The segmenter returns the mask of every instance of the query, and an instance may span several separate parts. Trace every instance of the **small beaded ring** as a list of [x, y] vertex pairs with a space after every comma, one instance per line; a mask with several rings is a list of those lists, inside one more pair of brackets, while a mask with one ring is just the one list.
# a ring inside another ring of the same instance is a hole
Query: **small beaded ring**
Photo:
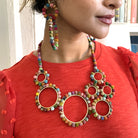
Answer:
[[[45, 19], [46, 18], [48, 20], [50, 16], [54, 19], [56, 19], [58, 16], [59, 11], [55, 3], [55, 1], [51, 1], [49, 0], [47, 4], [43, 6], [45, 7], [42, 8], [42, 13]], [[47, 13], [47, 12], [49, 8], [54, 9], [55, 13], [53, 14], [48, 13], [50, 14]]]
[[[78, 91], [74, 91], [76, 92], [68, 92], [68, 94], [65, 94], [67, 95], [63, 97], [60, 102], [59, 107], [60, 113], [59, 111], [60, 115], [60, 116], [64, 122], [70, 126], [74, 127], [78, 127], [81, 126], [86, 123], [89, 119], [89, 117], [91, 113], [91, 108], [92, 110], [90, 103], [91, 103], [89, 99], [85, 94]], [[70, 120], [65, 116], [64, 111], [64, 105], [67, 99], [71, 98], [69, 97], [74, 97], [72, 96], [77, 96], [83, 99], [85, 102], [87, 106], [87, 111], [85, 115], [85, 117], [83, 117], [83, 119], [77, 122], [74, 122]]]
[[105, 72], [101, 72], [103, 71], [97, 69], [96, 72], [91, 72], [90, 79], [91, 77], [91, 79], [94, 83], [95, 84], [103, 84], [105, 81], [105, 77], [106, 77], [104, 73]]
[[[60, 100], [61, 102], [61, 93], [59, 88], [57, 88], [55, 84], [50, 84], [52, 83], [48, 84], [47, 84], [42, 87], [41, 88], [37, 90], [35, 98], [36, 105], [38, 106], [38, 110], [39, 109], [42, 111], [48, 112], [49, 111], [54, 111], [56, 107], [57, 108], [59, 105]], [[39, 100], [39, 97], [41, 93], [44, 89], [48, 89], [46, 88], [50, 88], [54, 89], [57, 95], [57, 98], [55, 103], [49, 107], [46, 107], [42, 106]]]
[[[50, 75], [46, 72], [48, 71], [45, 71], [42, 69], [38, 71], [39, 72], [35, 74], [34, 77], [34, 81], [36, 85], [42, 86], [48, 83], [49, 77]], [[38, 79], [40, 75], [43, 75], [44, 77], [45, 78], [41, 81], [38, 80]]]
[[[95, 85], [93, 83], [91, 84], [86, 85], [84, 91], [85, 93], [89, 98], [93, 99], [97, 98], [98, 95], [99, 97], [100, 91], [99, 86]], [[89, 88], [91, 88], [92, 87], [95, 89], [95, 93], [94, 94], [90, 94], [89, 92]]]
[[[95, 117], [99, 120], [107, 120], [110, 116], [112, 113], [113, 109], [112, 108], [112, 104], [110, 100], [109, 102], [109, 99], [104, 98], [106, 97], [100, 97], [96, 99], [95, 99], [92, 104], [92, 113], [94, 113], [94, 117]], [[101, 101], [106, 102], [108, 104], [109, 110], [107, 114], [106, 115], [102, 115], [98, 114], [98, 112], [96, 110], [96, 106], [98, 102], [100, 102]]]
[[[102, 86], [101, 93], [101, 95], [107, 98], [112, 98], [115, 93], [115, 91], [114, 86], [107, 82], [106, 82], [104, 86]], [[108, 94], [105, 93], [105, 89], [108, 88], [110, 89], [110, 93]]]

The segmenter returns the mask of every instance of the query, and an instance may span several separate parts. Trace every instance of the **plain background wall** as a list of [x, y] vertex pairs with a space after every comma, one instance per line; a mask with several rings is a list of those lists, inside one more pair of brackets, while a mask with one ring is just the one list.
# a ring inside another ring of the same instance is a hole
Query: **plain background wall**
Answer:
[[28, 54], [33, 50], [35, 49], [35, 26], [34, 15], [31, 9], [29, 4], [27, 5], [21, 13], [19, 13], [20, 3], [21, 5], [22, 0], [0, 0], [0, 70], [7, 68], [13, 65], [21, 59], [24, 55]]
[[9, 42], [9, 35], [8, 24], [8, 20], [7, 5], [7, 1], [5, 0], [0, 0], [0, 69], [6, 67], [10, 66], [10, 57]]

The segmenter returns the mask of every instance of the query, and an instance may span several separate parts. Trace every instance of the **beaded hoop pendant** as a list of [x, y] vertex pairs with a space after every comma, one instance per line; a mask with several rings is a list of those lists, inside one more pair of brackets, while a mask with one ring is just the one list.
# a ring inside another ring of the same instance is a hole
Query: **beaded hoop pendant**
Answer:
[[103, 84], [105, 81], [105, 75], [103, 71], [102, 73], [102, 71], [97, 69], [97, 70], [93, 72], [92, 71], [90, 76], [91, 80], [95, 83], [93, 84]]
[[[36, 93], [36, 97], [35, 98], [37, 107], [38, 105], [38, 109], [40, 109], [42, 111], [48, 112], [49, 111], [54, 111], [56, 107], [57, 108], [59, 105], [59, 103], [61, 99], [61, 93], [59, 88], [57, 88], [55, 84], [47, 84], [45, 85], [39, 89], [38, 90]], [[57, 94], [57, 98], [55, 103], [49, 107], [45, 107], [42, 105], [41, 104], [39, 98], [40, 94], [46, 89], [48, 88], [53, 88], [51, 89], [55, 90], [56, 94]]]
[[[106, 82], [104, 86], [102, 86], [101, 91], [101, 95], [107, 98], [112, 98], [115, 93], [114, 86], [107, 82]], [[104, 91], [108, 91], [109, 94], [105, 94], [107, 93]]]
[[[111, 115], [113, 110], [112, 109], [112, 104], [109, 100], [109, 99], [104, 98], [106, 97], [101, 97], [96, 99], [95, 99], [93, 103], [92, 104], [92, 113], [94, 113], [94, 117], [98, 119], [99, 120], [107, 120], [110, 116]], [[107, 103], [109, 109], [107, 114], [105, 115], [101, 115], [97, 112], [96, 107], [97, 103], [101, 102], [102, 101], [106, 103]]]
[[[99, 86], [95, 85], [92, 83], [87, 85], [86, 84], [84, 91], [89, 98], [94, 99], [98, 97], [100, 93], [100, 91]], [[94, 94], [90, 94], [89, 92], [89, 88], [94, 88], [95, 92]]]
[[[91, 112], [91, 107], [90, 103], [91, 103], [88, 97], [83, 93], [76, 91], [74, 92], [70, 92], [64, 96], [60, 102], [59, 107], [60, 113], [59, 111], [60, 115], [60, 116], [64, 122], [70, 126], [75, 127], [81, 126], [86, 123], [89, 119], [90, 116], [89, 116]], [[87, 111], [85, 115], [82, 120], [78, 121], [79, 122], [74, 122], [70, 120], [65, 116], [64, 109], [64, 105], [67, 99], [71, 98], [69, 97], [74, 97], [72, 96], [77, 96], [83, 99], [85, 102], [87, 106]]]
[[[34, 77], [34, 81], [36, 85], [42, 86], [48, 83], [49, 77], [50, 75], [46, 72], [48, 71], [40, 70], [39, 69], [38, 73], [36, 73]], [[44, 79], [41, 81], [39, 81], [39, 77], [40, 75], [44, 75], [43, 76]]]

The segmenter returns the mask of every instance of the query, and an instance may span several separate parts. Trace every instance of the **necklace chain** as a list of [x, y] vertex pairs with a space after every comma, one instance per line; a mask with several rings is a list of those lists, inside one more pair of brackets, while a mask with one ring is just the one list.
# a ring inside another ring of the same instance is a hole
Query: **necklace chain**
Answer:
[[[91, 72], [90, 76], [91, 82], [85, 86], [84, 91], [84, 93], [77, 91], [68, 92], [66, 95], [61, 98], [61, 92], [59, 88], [54, 84], [48, 83], [50, 75], [48, 72], [43, 69], [41, 55], [41, 46], [42, 42], [39, 44], [38, 49], [38, 58], [39, 70], [34, 76], [34, 80], [35, 84], [39, 86], [39, 88], [36, 93], [35, 100], [37, 106], [40, 110], [45, 112], [52, 111], [54, 111], [58, 106], [59, 110], [60, 116], [64, 122], [70, 126], [75, 127], [81, 126], [85, 124], [90, 118], [90, 116], [93, 112], [95, 118], [96, 118], [99, 120], [106, 120], [109, 118], [112, 113], [112, 104], [110, 100], [108, 99], [112, 98], [115, 93], [114, 86], [109, 83], [110, 82], [106, 82], [106, 77], [104, 73], [100, 70], [97, 67], [96, 59], [94, 54], [95, 44], [95, 39], [92, 37], [88, 35], [87, 37], [89, 42], [89, 46], [91, 49], [93, 65], [93, 72]], [[78, 97], [83, 99], [85, 102], [87, 106], [87, 111], [84, 118], [81, 120], [77, 122], [74, 122], [70, 120], [65, 116], [64, 109], [64, 104], [65, 104], [67, 99], [68, 99], [73, 96], [78, 96]], [[57, 98], [55, 103], [49, 107], [42, 106], [39, 100], [39, 97], [42, 92], [47, 88], [51, 88], [52, 89], [56, 92]], [[106, 115], [102, 115], [99, 113], [97, 111], [96, 105], [101, 101], [106, 103], [107, 104], [109, 109], [107, 114]], [[93, 88], [95, 91], [95, 93], [90, 95], [89, 88]], [[39, 76], [43, 74], [44, 78], [43, 80], [39, 80]]]

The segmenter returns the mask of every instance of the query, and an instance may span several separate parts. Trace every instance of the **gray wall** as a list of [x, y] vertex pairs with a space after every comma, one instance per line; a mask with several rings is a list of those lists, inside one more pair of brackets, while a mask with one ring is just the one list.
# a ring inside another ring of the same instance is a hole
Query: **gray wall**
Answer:
[[7, 5], [7, 0], [0, 0], [0, 70], [3, 70], [1, 69], [6, 68], [10, 66], [10, 58], [9, 43], [9, 37], [8, 33], [9, 35], [8, 24], [8, 20]]

